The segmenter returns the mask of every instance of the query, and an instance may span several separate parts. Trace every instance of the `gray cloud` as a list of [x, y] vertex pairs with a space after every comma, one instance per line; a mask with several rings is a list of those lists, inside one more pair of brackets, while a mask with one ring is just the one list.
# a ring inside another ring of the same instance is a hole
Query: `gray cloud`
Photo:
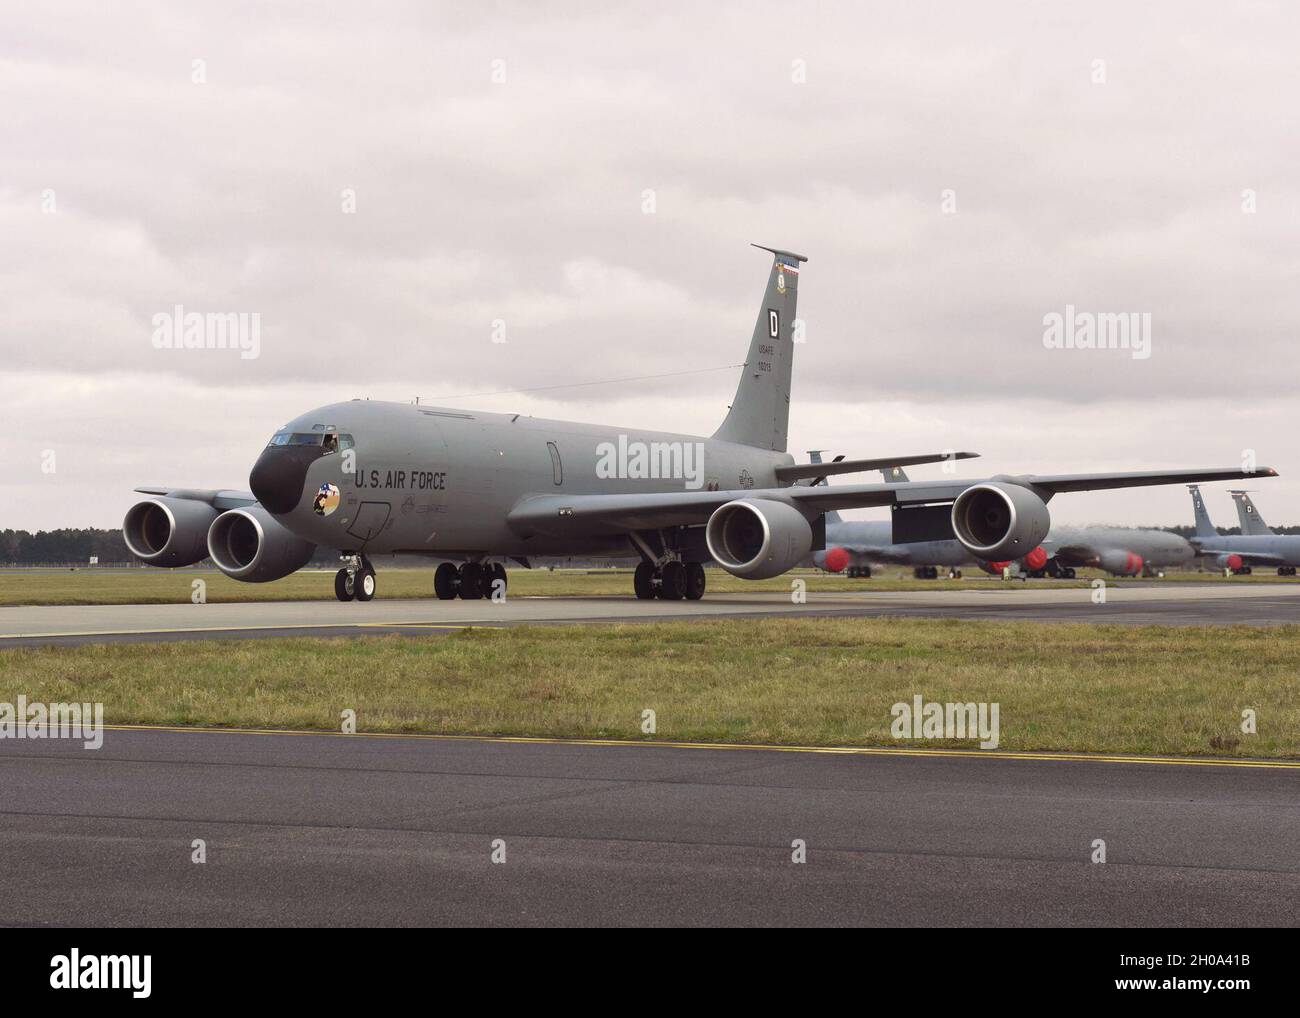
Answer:
[[[18, 427], [0, 526], [117, 521], [132, 482], [241, 484], [254, 452], [273, 427], [311, 405], [356, 395], [407, 399], [714, 367], [742, 358], [766, 262], [748, 241], [786, 245], [813, 257], [800, 285], [809, 338], [796, 363], [795, 440], [861, 455], [956, 445], [984, 450], [997, 469], [1083, 469], [1234, 462], [1247, 446], [1285, 471], [1294, 463], [1297, 182], [1295, 20], [1285, 5], [1091, 5], [1075, 14], [1043, 5], [761, 5], [673, 10], [663, 6], [393, 5], [229, 6], [208, 11], [60, 3], [2, 9], [0, 181], [0, 374]], [[634, 424], [683, 423], [710, 432], [735, 386], [726, 372], [479, 400], [479, 406]], [[190, 310], [260, 312], [263, 356], [250, 362], [220, 351], [157, 351], [149, 343], [151, 316], [180, 302]], [[1153, 356], [1043, 349], [1043, 316], [1069, 304], [1082, 310], [1151, 313]], [[1180, 492], [1061, 500], [1059, 515], [1133, 522], [1185, 517]], [[78, 475], [40, 476], [38, 450], [87, 446]], [[1283, 480], [1260, 498], [1271, 519], [1300, 518], [1300, 489]], [[207, 84], [191, 83], [192, 60], [205, 61]], [[355, 189], [356, 214], [341, 212], [343, 189]], [[505, 320], [508, 343], [490, 342], [495, 319]], [[1256, 192], [1258, 212], [1242, 214], [1244, 190]], [[805, 61], [806, 84], [792, 83], [793, 61]], [[1105, 60], [1105, 84], [1093, 84], [1094, 60]], [[656, 214], [642, 214], [645, 190], [654, 190]], [[946, 189], [956, 193], [955, 215], [940, 207]], [[505, 83], [492, 83], [493, 61], [504, 61]]]

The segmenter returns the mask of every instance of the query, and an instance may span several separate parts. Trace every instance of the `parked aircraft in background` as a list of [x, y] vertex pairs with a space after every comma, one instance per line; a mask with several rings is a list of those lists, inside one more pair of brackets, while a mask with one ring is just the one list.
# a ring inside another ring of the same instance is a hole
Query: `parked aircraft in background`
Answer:
[[1095, 526], [1053, 528], [1041, 547], [1050, 558], [1041, 570], [1031, 570], [1030, 575], [1045, 575], [1073, 578], [1078, 567], [1098, 568], [1114, 576], [1157, 576], [1163, 569], [1189, 565], [1195, 558], [1195, 550], [1188, 541], [1176, 534], [1157, 529]]
[[1245, 536], [1257, 536], [1274, 535], [1274, 531], [1268, 526], [1259, 514], [1251, 499], [1248, 491], [1242, 490], [1228, 490], [1236, 506], [1241, 532]]
[[[1195, 549], [1179, 535], [1156, 529], [1107, 527], [1053, 527], [1042, 543], [1016, 562], [981, 562], [957, 541], [938, 541], [894, 545], [889, 521], [842, 521], [836, 513], [827, 513], [825, 551], [814, 554], [815, 565], [832, 572], [844, 572], [851, 577], [870, 577], [872, 564], [911, 565], [917, 578], [937, 578], [939, 567], [948, 567], [950, 577], [960, 577], [962, 565], [975, 564], [996, 575], [1006, 566], [1013, 564], [1018, 575], [1033, 577], [1074, 578], [1077, 567], [1099, 568], [1115, 576], [1155, 576], [1163, 569], [1190, 564], [1195, 559]], [[881, 471], [887, 480], [908, 480], [901, 468], [894, 467]], [[820, 451], [809, 453], [813, 463], [820, 462]]]
[[[897, 457], [821, 465], [797, 464], [786, 451], [798, 282], [804, 256], [768, 247], [773, 260], [735, 397], [721, 425], [710, 438], [409, 404], [354, 400], [313, 409], [278, 429], [250, 472], [251, 493], [154, 487], [136, 489], [152, 496], [129, 509], [123, 524], [129, 550], [146, 563], [163, 566], [189, 565], [208, 555], [230, 577], [254, 583], [278, 579], [304, 566], [318, 545], [340, 550], [343, 565], [334, 581], [339, 600], [371, 600], [377, 583], [370, 555], [402, 552], [442, 559], [433, 580], [438, 598], [474, 598], [505, 592], [507, 559], [527, 565], [530, 557], [640, 555], [633, 586], [638, 598], [699, 598], [705, 590], [704, 562], [714, 561], [738, 578], [763, 579], [780, 575], [824, 546], [824, 514], [833, 510], [890, 505], [895, 543], [955, 539], [981, 562], [1021, 559], [1039, 547], [1051, 527], [1047, 502], [1058, 494], [1086, 490], [1261, 477], [1236, 468], [1052, 475], [1001, 475], [988, 479], [813, 486], [795, 481], [904, 463]], [[940, 455], [912, 459], [922, 463], [950, 458]]]
[[[1218, 567], [1237, 575], [1250, 574], [1254, 566], [1275, 567], [1279, 576], [1294, 576], [1300, 561], [1300, 535], [1277, 535], [1262, 522], [1245, 492], [1235, 492], [1243, 531], [1242, 535], [1220, 535], [1210, 520], [1198, 485], [1189, 484], [1195, 516], [1195, 532], [1190, 541], [1198, 555], [1211, 561]], [[1247, 517], [1253, 517], [1252, 529], [1247, 533]]]

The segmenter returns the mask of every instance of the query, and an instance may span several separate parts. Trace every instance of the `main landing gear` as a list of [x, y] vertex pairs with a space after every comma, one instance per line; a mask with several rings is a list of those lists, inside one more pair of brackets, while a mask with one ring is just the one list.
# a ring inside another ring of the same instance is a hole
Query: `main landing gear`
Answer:
[[335, 593], [338, 601], [371, 601], [376, 593], [376, 574], [368, 559], [362, 555], [344, 555], [343, 560], [346, 564], [335, 576]]
[[701, 563], [683, 561], [679, 549], [671, 546], [668, 539], [661, 533], [656, 537], [661, 551], [656, 551], [642, 534], [633, 532], [629, 538], [643, 559], [635, 570], [633, 587], [636, 597], [644, 600], [658, 598], [665, 600], [699, 600], [705, 592], [706, 576]]
[[701, 563], [670, 560], [659, 567], [644, 561], [637, 566], [634, 575], [634, 591], [638, 599], [652, 599], [656, 597], [665, 600], [699, 600], [703, 596], [706, 586], [706, 575]]
[[1282, 576], [1295, 576], [1297, 573], [1297, 567], [1293, 566], [1284, 566], [1277, 569], [1277, 575]]
[[448, 562], [441, 563], [435, 572], [434, 587], [437, 599], [450, 600], [459, 597], [465, 600], [477, 600], [485, 598], [504, 598], [507, 584], [507, 571], [502, 563], [483, 563], [470, 561], [458, 566]]
[[872, 571], [869, 565], [863, 566], [850, 566], [847, 570], [847, 576], [850, 578], [870, 578], [872, 575]]
[[920, 566], [914, 568], [914, 577], [917, 579], [937, 579], [938, 575], [938, 569], [934, 566]]

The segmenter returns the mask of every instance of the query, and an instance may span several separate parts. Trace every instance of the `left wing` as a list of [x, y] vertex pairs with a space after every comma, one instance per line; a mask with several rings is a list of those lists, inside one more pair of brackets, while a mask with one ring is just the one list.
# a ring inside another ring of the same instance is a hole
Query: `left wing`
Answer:
[[[963, 491], [981, 480], [926, 481], [814, 487], [800, 486], [720, 491], [690, 491], [614, 494], [536, 495], [523, 497], [508, 515], [508, 522], [517, 533], [569, 533], [576, 529], [617, 532], [704, 523], [718, 507], [737, 499], [768, 499], [788, 503], [815, 513], [874, 506], [953, 502]], [[1238, 479], [1246, 477], [1277, 476], [1270, 467], [1248, 473], [1235, 468], [1220, 469], [1130, 472], [1103, 474], [998, 476], [987, 480], [1016, 484], [1031, 489], [1046, 501], [1059, 492], [1106, 489]]]

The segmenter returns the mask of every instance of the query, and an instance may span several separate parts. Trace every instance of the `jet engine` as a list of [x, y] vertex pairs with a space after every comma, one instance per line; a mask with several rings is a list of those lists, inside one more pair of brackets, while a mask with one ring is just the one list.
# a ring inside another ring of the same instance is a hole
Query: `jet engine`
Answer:
[[312, 557], [316, 546], [297, 537], [279, 523], [262, 506], [250, 506], [228, 510], [217, 517], [207, 533], [207, 550], [213, 561], [222, 572], [234, 579], [247, 582], [267, 582], [282, 578], [304, 566]]
[[951, 516], [953, 529], [959, 541], [976, 557], [989, 561], [1018, 560], [1031, 553], [1045, 538], [1050, 527], [1050, 516], [1046, 505], [1041, 498], [1028, 488], [1012, 483], [991, 481], [973, 485], [962, 492], [954, 502]]
[[130, 508], [123, 521], [123, 538], [130, 552], [140, 560], [150, 565], [162, 567], [181, 567], [194, 564], [209, 555], [206, 540], [209, 528], [218, 515], [218, 511], [205, 502], [161, 496], [143, 500]]
[[1120, 576], [1136, 576], [1143, 572], [1144, 560], [1140, 555], [1121, 550], [1105, 550], [1100, 553], [1098, 560], [1100, 567], [1111, 575]]
[[784, 573], [809, 555], [814, 540], [811, 525], [801, 512], [788, 504], [768, 499], [740, 499], [721, 506], [710, 517], [705, 532], [707, 547], [713, 558], [731, 574], [747, 579], [765, 579]]

